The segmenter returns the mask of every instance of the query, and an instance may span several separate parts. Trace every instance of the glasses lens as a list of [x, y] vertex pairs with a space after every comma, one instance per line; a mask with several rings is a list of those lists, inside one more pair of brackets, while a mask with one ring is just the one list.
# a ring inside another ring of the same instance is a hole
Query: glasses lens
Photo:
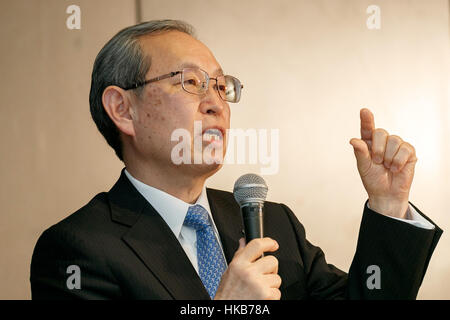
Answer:
[[184, 90], [190, 93], [199, 95], [207, 91], [208, 87], [209, 79], [206, 73], [199, 69], [191, 68], [183, 69], [182, 76], [182, 86]]
[[223, 76], [219, 76], [217, 79], [217, 82], [219, 94], [223, 100], [230, 102], [235, 103], [239, 102], [241, 93], [241, 89], [242, 87], [240, 82], [237, 78], [227, 75]]

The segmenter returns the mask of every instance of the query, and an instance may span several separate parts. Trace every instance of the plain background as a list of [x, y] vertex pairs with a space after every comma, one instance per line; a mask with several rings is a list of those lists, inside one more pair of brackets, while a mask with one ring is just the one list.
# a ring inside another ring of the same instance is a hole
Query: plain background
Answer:
[[[225, 71], [240, 78], [245, 86], [241, 103], [232, 106], [232, 128], [280, 129], [278, 174], [263, 176], [269, 186], [268, 200], [286, 203], [306, 227], [308, 240], [324, 249], [328, 261], [347, 272], [354, 254], [363, 206], [367, 197], [358, 174], [350, 138], [359, 136], [359, 109], [366, 106], [374, 112], [376, 125], [402, 137], [416, 147], [418, 159], [410, 200], [443, 229], [444, 233], [434, 253], [418, 297], [422, 299], [450, 299], [450, 239], [447, 232], [450, 228], [450, 133], [450, 86], [449, 0], [289, 0], [170, 1], [98, 0], [94, 1], [36, 0], [9, 0], [0, 2], [1, 80], [0, 159], [0, 299], [30, 299], [29, 270], [32, 252], [38, 237], [44, 230], [84, 205], [97, 193], [109, 190], [118, 177], [123, 166], [103, 139], [90, 117], [88, 99], [93, 61], [101, 48], [118, 30], [143, 20], [167, 18], [185, 20], [196, 28], [198, 36], [213, 52]], [[260, 172], [260, 165], [230, 165], [208, 180], [208, 186], [231, 191], [235, 180], [246, 172]], [[81, 30], [68, 30], [66, 8], [73, 3], [81, 7]], [[378, 5], [381, 10], [381, 29], [369, 30], [366, 25], [369, 5]]]

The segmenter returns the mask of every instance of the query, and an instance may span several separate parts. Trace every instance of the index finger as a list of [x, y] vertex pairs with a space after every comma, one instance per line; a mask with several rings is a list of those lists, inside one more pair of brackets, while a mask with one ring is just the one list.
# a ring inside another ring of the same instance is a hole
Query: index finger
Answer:
[[278, 243], [274, 240], [268, 237], [264, 237], [266, 238], [254, 239], [249, 242], [241, 253], [239, 258], [245, 260], [249, 262], [253, 262], [262, 256], [263, 252], [272, 252], [278, 250]]
[[374, 117], [372, 113], [369, 109], [365, 108], [364, 108], [360, 110], [361, 130], [361, 139], [366, 142], [370, 149], [372, 142], [372, 133], [375, 128]]

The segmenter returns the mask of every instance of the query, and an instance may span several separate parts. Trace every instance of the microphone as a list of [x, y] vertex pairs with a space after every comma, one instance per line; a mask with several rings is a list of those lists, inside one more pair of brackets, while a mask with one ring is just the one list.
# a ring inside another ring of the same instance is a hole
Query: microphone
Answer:
[[264, 202], [266, 199], [268, 188], [263, 178], [256, 174], [246, 174], [242, 176], [235, 182], [233, 191], [234, 197], [241, 209], [245, 231], [246, 243], [248, 243], [252, 240], [258, 238], [263, 238], [263, 212]]

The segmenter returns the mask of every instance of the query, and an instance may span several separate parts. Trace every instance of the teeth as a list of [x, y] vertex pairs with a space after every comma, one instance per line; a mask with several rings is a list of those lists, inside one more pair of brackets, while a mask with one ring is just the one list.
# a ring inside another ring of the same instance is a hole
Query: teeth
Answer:
[[222, 134], [220, 130], [216, 129], [207, 129], [203, 135], [203, 140], [206, 141], [210, 141], [214, 140], [215, 141], [222, 140]]

